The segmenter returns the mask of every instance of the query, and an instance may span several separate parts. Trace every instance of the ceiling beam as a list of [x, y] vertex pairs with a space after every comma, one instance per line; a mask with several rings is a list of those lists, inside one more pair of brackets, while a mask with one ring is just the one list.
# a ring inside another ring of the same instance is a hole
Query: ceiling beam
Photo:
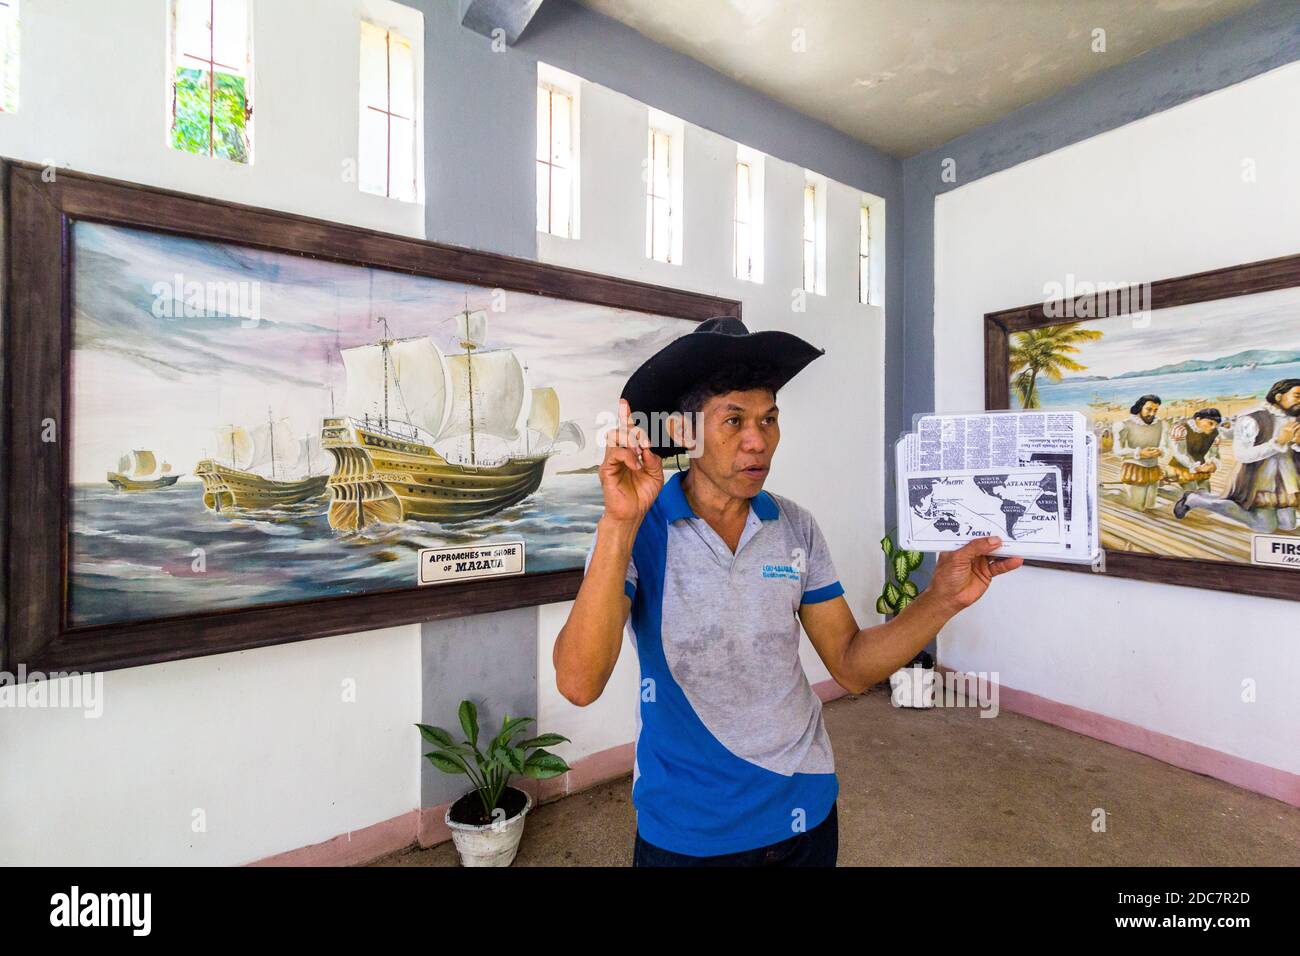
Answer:
[[462, 13], [461, 20], [462, 25], [490, 39], [495, 39], [494, 31], [500, 29], [507, 45], [514, 45], [544, 0], [461, 0]]

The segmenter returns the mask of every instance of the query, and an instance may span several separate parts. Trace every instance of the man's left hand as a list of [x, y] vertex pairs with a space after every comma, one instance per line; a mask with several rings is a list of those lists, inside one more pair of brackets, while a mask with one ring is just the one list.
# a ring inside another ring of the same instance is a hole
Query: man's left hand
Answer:
[[982, 597], [994, 577], [1020, 567], [1023, 563], [1023, 557], [994, 558], [989, 556], [1003, 544], [1000, 538], [988, 537], [974, 540], [957, 550], [940, 554], [929, 586], [925, 591], [943, 602], [955, 613], [973, 604]]

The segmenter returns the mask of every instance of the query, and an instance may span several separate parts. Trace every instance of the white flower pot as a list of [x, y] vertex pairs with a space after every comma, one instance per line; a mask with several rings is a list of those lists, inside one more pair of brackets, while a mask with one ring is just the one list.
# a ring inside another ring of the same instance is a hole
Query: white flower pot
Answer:
[[516, 815], [508, 819], [484, 825], [475, 825], [456, 822], [451, 818], [451, 807], [445, 812], [445, 822], [450, 830], [462, 864], [467, 867], [508, 867], [513, 862], [522, 836], [526, 814], [532, 806], [532, 797], [525, 791], [519, 791], [524, 793], [526, 800], [524, 808]]
[[920, 709], [933, 708], [935, 703], [935, 669], [918, 666], [910, 666], [899, 669], [890, 675], [891, 701], [895, 707], [920, 708]]

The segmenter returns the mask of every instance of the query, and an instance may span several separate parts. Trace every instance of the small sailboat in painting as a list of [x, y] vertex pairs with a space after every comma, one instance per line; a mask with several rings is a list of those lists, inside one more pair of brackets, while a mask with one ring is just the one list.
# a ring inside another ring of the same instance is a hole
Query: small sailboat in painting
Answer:
[[160, 466], [154, 452], [150, 450], [138, 449], [122, 455], [119, 459], [117, 470], [107, 472], [107, 482], [120, 491], [136, 492], [154, 490], [169, 487], [175, 484], [181, 475], [170, 474], [172, 465], [164, 461]]
[[449, 522], [489, 516], [528, 497], [540, 487], [546, 463], [563, 441], [581, 446], [584, 439], [576, 423], [559, 421], [559, 399], [552, 387], [530, 389], [514, 350], [487, 347], [487, 312], [466, 310], [454, 316], [460, 353], [446, 354], [429, 336], [394, 338], [382, 316], [383, 335], [376, 343], [341, 350], [348, 383], [344, 416], [324, 419], [321, 446], [334, 457], [329, 523], [338, 530], [358, 530], [372, 523], [397, 523], [408, 519]]
[[[320, 495], [324, 492], [329, 476], [322, 467], [326, 460], [316, 435], [294, 438], [288, 420], [275, 421], [268, 410], [268, 422], [251, 428], [231, 424], [218, 429], [218, 448], [222, 449], [222, 455], [201, 460], [194, 471], [204, 484], [203, 502], [208, 509], [219, 512], [229, 509], [268, 509], [300, 503]], [[254, 469], [265, 469], [265, 475]]]

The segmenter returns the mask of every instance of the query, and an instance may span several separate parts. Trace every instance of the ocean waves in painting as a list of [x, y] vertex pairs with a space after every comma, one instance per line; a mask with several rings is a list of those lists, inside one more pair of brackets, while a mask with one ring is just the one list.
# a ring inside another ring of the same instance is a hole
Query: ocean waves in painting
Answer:
[[326, 515], [328, 495], [301, 504], [272, 510], [215, 513], [203, 507], [199, 482], [180, 482], [169, 489], [126, 494], [105, 486], [79, 485], [73, 489], [69, 575], [69, 625], [87, 627], [407, 588], [416, 584], [418, 550], [523, 540], [526, 544], [526, 570], [530, 573], [581, 568], [602, 508], [599, 486], [594, 474], [550, 474], [539, 490], [523, 501], [486, 518], [445, 525], [414, 521], [369, 527], [357, 533], [331, 530]]

